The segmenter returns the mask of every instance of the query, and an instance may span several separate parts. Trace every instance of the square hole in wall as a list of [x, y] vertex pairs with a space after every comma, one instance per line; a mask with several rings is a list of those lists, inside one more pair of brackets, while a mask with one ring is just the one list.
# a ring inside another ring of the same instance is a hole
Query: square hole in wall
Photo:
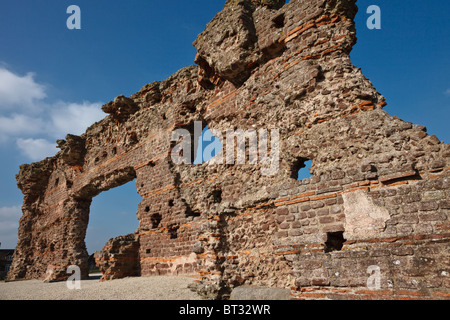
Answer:
[[178, 237], [178, 232], [179, 226], [177, 225], [171, 225], [173, 226], [169, 226], [168, 230], [170, 237], [170, 239], [177, 239]]
[[292, 164], [291, 171], [291, 178], [292, 178], [298, 181], [298, 180], [302, 180], [307, 178], [311, 178], [312, 176], [311, 172], [312, 160], [305, 158], [299, 158]]
[[154, 229], [158, 228], [162, 219], [162, 216], [158, 213], [154, 213], [151, 217], [150, 219], [152, 224], [152, 228]]
[[327, 232], [327, 242], [326, 240], [325, 245], [324, 252], [326, 253], [334, 251], [338, 251], [342, 250], [343, 245], [346, 240], [343, 235], [344, 231], [339, 231], [335, 232]]
[[272, 19], [273, 24], [271, 25], [276, 28], [283, 28], [285, 25], [285, 14], [283, 13], [279, 15]]

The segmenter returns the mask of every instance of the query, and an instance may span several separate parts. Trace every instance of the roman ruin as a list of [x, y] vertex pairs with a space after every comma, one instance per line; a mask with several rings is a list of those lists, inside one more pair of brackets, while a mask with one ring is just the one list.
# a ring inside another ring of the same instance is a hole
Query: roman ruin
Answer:
[[[356, 42], [355, 16], [358, 10], [354, 0], [273, 0], [227, 0], [222, 11], [218, 13], [194, 42], [197, 53], [194, 65], [182, 69], [163, 81], [150, 83], [129, 97], [121, 95], [102, 107], [107, 117], [90, 127], [80, 136], [70, 135], [57, 142], [60, 152], [37, 163], [22, 165], [17, 176], [18, 186], [24, 195], [18, 242], [8, 276], [9, 280], [30, 279], [65, 280], [68, 265], [80, 266], [84, 278], [88, 276], [88, 256], [85, 239], [92, 199], [102, 192], [135, 180], [137, 191], [142, 197], [137, 213], [139, 228], [132, 234], [109, 241], [102, 252], [95, 253], [106, 281], [131, 274], [143, 277], [163, 275], [187, 275], [197, 278], [191, 289], [210, 299], [226, 299], [236, 287], [280, 288], [288, 291], [291, 299], [449, 299], [450, 290], [449, 265], [450, 148], [420, 125], [406, 122], [384, 111], [387, 101], [351, 61], [349, 55]], [[175, 144], [171, 136], [177, 128], [193, 132], [196, 120], [224, 134], [228, 129], [279, 130], [279, 168], [275, 175], [261, 175], [261, 164], [174, 164], [170, 156]], [[312, 160], [311, 178], [297, 180], [298, 172], [307, 160]], [[379, 271], [379, 282], [373, 281], [374, 269]]]

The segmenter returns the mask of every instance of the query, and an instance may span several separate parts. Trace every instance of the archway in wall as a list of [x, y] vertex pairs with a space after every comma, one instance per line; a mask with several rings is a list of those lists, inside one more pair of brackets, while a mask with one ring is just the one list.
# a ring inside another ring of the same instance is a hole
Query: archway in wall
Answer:
[[139, 226], [139, 222], [136, 215], [139, 203], [142, 201], [142, 197], [137, 193], [136, 183], [136, 179], [119, 186], [102, 192], [92, 199], [90, 208], [89, 221], [85, 239], [86, 246], [89, 257], [90, 271], [95, 272], [97, 268], [95, 267], [93, 255], [96, 251], [101, 251], [109, 239], [134, 233]]

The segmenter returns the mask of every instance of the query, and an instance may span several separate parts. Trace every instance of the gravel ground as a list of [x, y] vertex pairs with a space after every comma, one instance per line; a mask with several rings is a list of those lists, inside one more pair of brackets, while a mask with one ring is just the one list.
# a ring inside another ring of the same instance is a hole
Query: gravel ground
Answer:
[[188, 289], [188, 285], [195, 279], [184, 277], [167, 277], [163, 276], [155, 277], [133, 277], [103, 282], [99, 281], [99, 275], [91, 275], [90, 279], [81, 281], [81, 289], [77, 290], [69, 290], [65, 282], [45, 283], [40, 280], [32, 280], [12, 282], [0, 282], [0, 300], [201, 300], [200, 296]]

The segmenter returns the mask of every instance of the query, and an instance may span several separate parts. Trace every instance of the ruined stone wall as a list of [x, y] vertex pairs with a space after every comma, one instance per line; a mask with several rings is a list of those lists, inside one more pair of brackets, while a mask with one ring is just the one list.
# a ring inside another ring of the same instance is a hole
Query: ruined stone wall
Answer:
[[98, 251], [94, 253], [95, 262], [102, 274], [101, 281], [112, 280], [127, 277], [140, 276], [139, 246], [139, 242], [135, 234], [128, 234], [130, 235], [116, 237], [109, 240], [101, 251]]
[[[137, 192], [143, 197], [137, 211], [140, 271], [142, 276], [185, 274], [198, 277], [194, 290], [211, 298], [226, 297], [235, 286], [248, 285], [288, 288], [293, 298], [428, 298], [445, 299], [449, 297], [449, 146], [426, 134], [426, 128], [403, 121], [384, 112], [385, 99], [350, 61], [349, 53], [357, 40], [353, 19], [357, 10], [354, 0], [292, 0], [283, 6], [281, 1], [229, 0], [194, 43], [197, 49], [196, 66], [184, 68], [164, 81], [149, 84], [130, 97], [120, 96], [103, 107], [108, 116], [88, 129], [81, 137], [69, 136], [58, 142], [61, 150], [55, 157], [22, 167], [16, 180], [25, 196], [18, 243], [8, 279], [50, 277], [63, 280], [68, 265], [77, 264], [87, 276], [87, 254], [84, 240], [92, 198], [102, 192], [136, 179]], [[275, 175], [262, 175], [263, 164], [175, 164], [171, 158], [173, 130], [183, 128], [193, 132], [194, 120], [223, 133], [230, 129], [279, 129], [279, 169]], [[378, 291], [367, 289], [368, 270], [372, 265], [379, 268], [382, 283]], [[296, 173], [307, 159], [312, 160], [312, 178], [297, 181]]]

